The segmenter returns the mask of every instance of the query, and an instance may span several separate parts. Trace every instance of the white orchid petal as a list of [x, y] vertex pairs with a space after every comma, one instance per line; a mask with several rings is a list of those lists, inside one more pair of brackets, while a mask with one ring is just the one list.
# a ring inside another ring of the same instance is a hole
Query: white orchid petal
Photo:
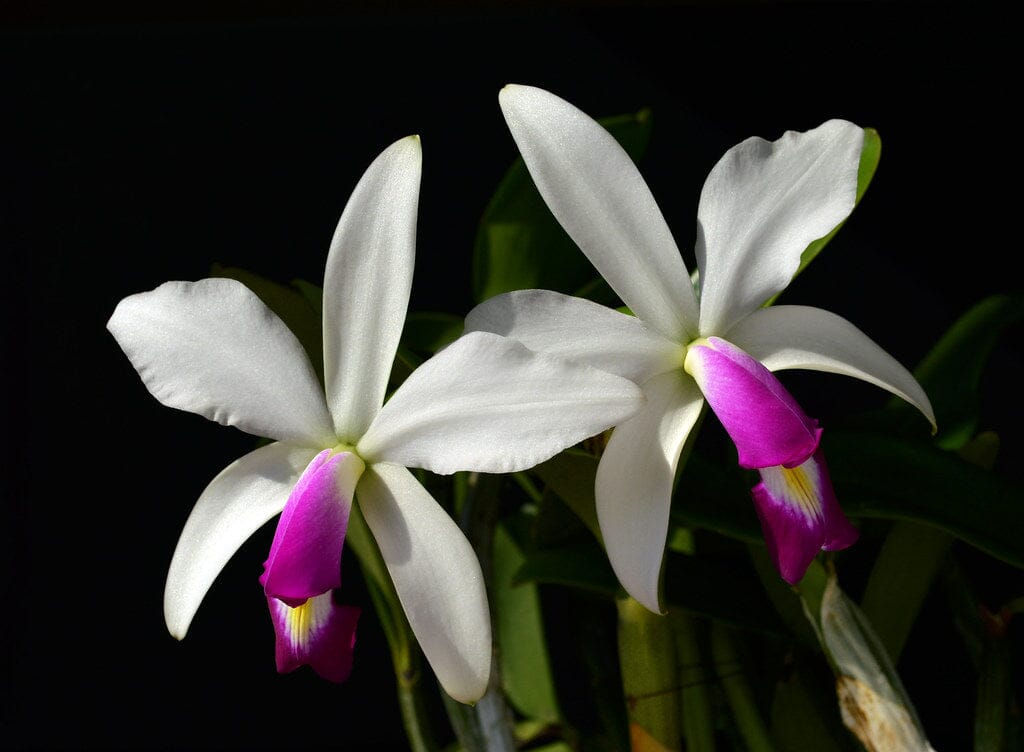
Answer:
[[386, 461], [446, 474], [465, 469], [499, 474], [531, 468], [562, 450], [627, 418], [641, 406], [643, 399], [639, 386], [619, 376], [529, 350], [519, 342], [488, 332], [467, 333], [417, 368], [390, 398], [359, 443], [356, 451], [370, 461]]
[[490, 331], [521, 342], [529, 349], [565, 358], [625, 377], [637, 383], [643, 383], [656, 374], [682, 366], [683, 347], [652, 330], [636, 317], [627, 315], [588, 300], [545, 290], [522, 290], [496, 296], [478, 305], [466, 315], [465, 326], [467, 331]]
[[200, 604], [216, 577], [233, 554], [259, 528], [282, 510], [296, 481], [318, 450], [275, 443], [254, 450], [232, 463], [214, 478], [200, 496], [184, 526], [170, 565], [164, 592], [164, 612], [168, 629], [177, 639], [183, 639]]
[[540, 193], [559, 222], [609, 284], [638, 317], [665, 336], [676, 341], [686, 341], [696, 334], [697, 304], [689, 275], [669, 228], [648, 187], [632, 159], [607, 130], [573, 105], [545, 90], [530, 86], [506, 85], [498, 97], [508, 126]]
[[666, 373], [654, 378], [643, 386], [647, 404], [633, 417], [615, 428], [598, 465], [595, 489], [596, 511], [609, 560], [621, 584], [632, 597], [654, 613], [661, 613], [658, 586], [667, 533], [674, 477], [681, 450], [700, 414], [703, 400], [695, 382], [678, 373]]
[[788, 285], [798, 268], [801, 254], [811, 242], [827, 234], [848, 216], [855, 203], [858, 167], [864, 136], [862, 128], [843, 120], [831, 120], [805, 133], [789, 131], [773, 143], [753, 136], [729, 150], [713, 168], [703, 187], [698, 212], [697, 257], [702, 279], [700, 321], [701, 334], [720, 334]]
[[357, 488], [357, 502], [376, 540], [414, 634], [440, 683], [449, 695], [460, 702], [471, 703], [480, 698], [486, 690], [490, 671], [492, 646], [489, 610], [482, 572], [475, 552], [457, 525], [407, 469], [401, 466], [380, 463], [369, 466]]
[[353, 442], [369, 425], [383, 401], [408, 306], [414, 265], [415, 239], [422, 156], [419, 137], [411, 135], [392, 144], [378, 156], [363, 175], [349, 199], [335, 231], [326, 263], [323, 300], [324, 356], [326, 390], [337, 436]]
[[919, 410], [935, 429], [936, 423], [931, 403], [920, 385], [909, 371], [849, 321], [829, 311], [813, 307], [788, 305], [768, 307], [757, 311], [740, 322], [729, 333], [729, 339], [771, 370], [800, 369], [815, 370], [851, 376], [884, 389], [904, 399]]
[[166, 406], [196, 413], [222, 424], [231, 425], [255, 435], [307, 445], [326, 444], [333, 431], [322, 388], [302, 346], [284, 323], [249, 289], [233, 279], [211, 278], [195, 282], [169, 281], [151, 291], [132, 295], [120, 301], [106, 326], [130, 360], [150, 393]]

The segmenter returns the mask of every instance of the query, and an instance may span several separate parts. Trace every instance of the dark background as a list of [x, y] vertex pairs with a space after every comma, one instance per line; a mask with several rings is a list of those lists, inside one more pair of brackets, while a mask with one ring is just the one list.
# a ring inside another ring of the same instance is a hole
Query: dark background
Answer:
[[[253, 438], [156, 403], [104, 327], [119, 298], [171, 280], [206, 277], [213, 262], [240, 266], [283, 282], [297, 276], [319, 284], [332, 230], [355, 182], [376, 154], [397, 138], [418, 132], [425, 150], [413, 309], [466, 313], [472, 305], [469, 259], [477, 223], [493, 189], [517, 153], [498, 109], [497, 92], [508, 81], [538, 85], [559, 93], [595, 117], [653, 109], [653, 140], [640, 166], [690, 261], [697, 199], [705, 175], [726, 148], [753, 134], [775, 140], [786, 129], [806, 130], [834, 116], [879, 130], [884, 154], [872, 189], [828, 251], [789, 289], [782, 301], [822, 305], [850, 319], [911, 368], [955, 318], [986, 294], [1019, 291], [1019, 121], [1010, 112], [1020, 93], [1002, 17], [983, 3], [844, 3], [610, 3], [389, 5], [389, 11], [344, 4], [153, 5], [0, 3], [0, 244], [4, 261], [4, 507], [1, 525], [0, 746], [37, 749], [400, 748], [403, 743], [385, 642], [357, 575], [348, 577], [346, 601], [364, 606], [354, 676], [337, 688], [302, 670], [280, 678], [273, 668], [273, 634], [257, 580], [273, 526], [249, 540], [215, 582], [182, 644], [168, 636], [161, 617], [164, 576], [180, 529], [201, 489], [221, 468], [253, 447]], [[1018, 330], [998, 346], [986, 378], [982, 426], [1005, 434], [998, 471], [1020, 477], [1019, 400], [1011, 389], [1023, 375]], [[825, 423], [840, 411], [880, 405], [886, 395], [857, 381], [818, 375], [802, 381], [796, 397]], [[953, 750], [964, 729], [946, 727], [941, 705], [915, 697], [937, 749]], [[968, 697], [968, 688], [940, 682], [935, 694]]]

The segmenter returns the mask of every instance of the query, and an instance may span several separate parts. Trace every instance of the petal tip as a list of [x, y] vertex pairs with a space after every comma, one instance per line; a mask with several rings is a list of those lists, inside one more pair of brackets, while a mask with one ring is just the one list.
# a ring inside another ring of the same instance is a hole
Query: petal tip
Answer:
[[188, 624], [174, 624], [169, 618], [165, 617], [165, 623], [169, 633], [175, 640], [180, 641], [184, 640], [188, 630]]

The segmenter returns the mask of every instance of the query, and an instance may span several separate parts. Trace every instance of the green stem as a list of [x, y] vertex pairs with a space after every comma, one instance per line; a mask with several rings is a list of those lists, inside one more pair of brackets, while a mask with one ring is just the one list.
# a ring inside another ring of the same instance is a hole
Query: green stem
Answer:
[[718, 668], [719, 682], [726, 694], [732, 713], [749, 752], [773, 752], [774, 746], [744, 674], [742, 663], [737, 653], [727, 627], [714, 621], [711, 630], [712, 654], [715, 666]]
[[399, 706], [403, 723], [412, 752], [436, 752], [438, 746], [432, 732], [423, 689], [423, 676], [420, 666], [420, 654], [418, 648], [413, 653], [413, 659], [402, 668], [398, 676], [397, 686]]
[[[513, 715], [505, 699], [498, 662], [493, 649], [488, 689], [474, 706], [464, 705], [445, 697], [445, 706], [455, 732], [465, 752], [514, 752], [516, 745], [513, 732]], [[467, 493], [462, 505], [459, 523], [479, 558], [491, 610], [492, 636], [495, 630], [493, 572], [493, 539], [500, 511], [499, 492], [502, 476], [474, 473], [469, 476]]]
[[1010, 652], [1006, 640], [999, 637], [990, 637], [985, 643], [982, 653], [982, 659], [978, 679], [974, 721], [974, 752], [1003, 752], [1008, 749], [1006, 745], [1007, 711], [1009, 703], [1010, 689], [1009, 667], [1011, 663]]
[[466, 705], [444, 695], [445, 707], [463, 752], [514, 752], [516, 748], [511, 714], [505, 702], [504, 695], [498, 679], [496, 660], [492, 665], [491, 679], [487, 691], [474, 706]]
[[421, 653], [377, 546], [357, 506], [353, 505], [345, 540], [358, 559], [376, 612], [389, 645], [396, 681], [399, 709], [411, 752], [435, 752], [438, 748], [433, 732], [423, 693]]
[[706, 662], [702, 654], [697, 630], [699, 623], [695, 617], [680, 611], [674, 611], [669, 614], [669, 623], [674, 636], [678, 663], [678, 679], [680, 690], [682, 733], [686, 752], [715, 752], [714, 727], [711, 699], [709, 693], [710, 678]]
[[631, 736], [634, 751], [653, 749], [681, 750], [680, 715], [674, 639], [668, 618], [652, 612], [629, 596], [617, 600], [619, 657]]

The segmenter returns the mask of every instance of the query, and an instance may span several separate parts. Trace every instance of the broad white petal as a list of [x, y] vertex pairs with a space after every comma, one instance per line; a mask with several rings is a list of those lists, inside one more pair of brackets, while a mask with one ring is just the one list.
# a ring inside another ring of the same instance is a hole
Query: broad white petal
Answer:
[[445, 474], [463, 470], [499, 473], [528, 469], [578, 442], [600, 432], [632, 415], [644, 401], [639, 387], [625, 378], [529, 350], [519, 342], [488, 332], [472, 332], [463, 336], [418, 367], [389, 399], [357, 446], [358, 453], [369, 461], [393, 462]]
[[296, 481], [318, 450], [275, 443], [250, 452], [231, 464], [215, 477], [202, 493], [185, 524], [171, 562], [165, 587], [164, 600], [165, 619], [170, 633], [178, 639], [183, 639], [198, 607], [216, 577], [233, 554], [255, 531], [282, 510]]
[[638, 414], [615, 428], [598, 465], [595, 490], [596, 510], [605, 547], [611, 564], [621, 584], [632, 597], [654, 613], [661, 613], [658, 585], [667, 534], [673, 482], [681, 450], [701, 411], [703, 400], [695, 382], [681, 373], [674, 372], [659, 375], [644, 385], [646, 404]]
[[376, 540], [414, 634], [440, 683], [451, 697], [463, 703], [473, 703], [485, 693], [490, 672], [492, 643], [489, 610], [482, 572], [476, 554], [458, 526], [407, 469], [401, 466], [381, 463], [370, 465], [357, 486], [357, 502]]
[[422, 156], [419, 136], [408, 136], [392, 144], [378, 156], [363, 175], [349, 199], [335, 231], [326, 263], [323, 301], [324, 357], [326, 392], [337, 435], [344, 441], [354, 442], [368, 426], [382, 403], [407, 311], [414, 265], [416, 227]]
[[729, 340], [763, 363], [769, 370], [802, 369], [830, 372], [854, 377], [884, 389], [902, 398], [917, 408], [935, 428], [936, 422], [930, 401], [920, 385], [909, 371], [849, 321], [829, 311], [814, 306], [771, 306], [759, 310], [738, 323], [729, 333]]
[[545, 290], [522, 290], [496, 296], [478, 305], [470, 311], [465, 320], [466, 331], [489, 331], [517, 340], [532, 350], [562, 357], [628, 378], [636, 383], [643, 383], [656, 374], [675, 368], [681, 368], [684, 348], [649, 328], [637, 317], [624, 314], [588, 300]]
[[153, 290], [122, 299], [106, 325], [138, 372], [149, 392], [164, 405], [188, 411], [259, 436], [308, 445], [330, 446], [333, 432], [322, 388], [302, 346], [284, 323], [249, 289], [235, 280], [214, 278], [193, 282], [169, 281]]
[[827, 234], [849, 215], [855, 204], [858, 166], [864, 137], [862, 128], [843, 120], [831, 120], [805, 133], [789, 131], [773, 143], [754, 136], [729, 150], [713, 168], [703, 187], [698, 212], [697, 260], [701, 275], [700, 331], [703, 335], [722, 334], [733, 324], [787, 286], [798, 269], [801, 254], [811, 242]]
[[548, 91], [535, 87], [509, 84], [502, 89], [498, 98], [508, 126], [540, 193], [558, 221], [629, 308], [645, 322], [671, 340], [686, 341], [696, 335], [697, 311], [696, 299], [685, 264], [655, 199], [632, 159], [607, 130], [576, 107]]

